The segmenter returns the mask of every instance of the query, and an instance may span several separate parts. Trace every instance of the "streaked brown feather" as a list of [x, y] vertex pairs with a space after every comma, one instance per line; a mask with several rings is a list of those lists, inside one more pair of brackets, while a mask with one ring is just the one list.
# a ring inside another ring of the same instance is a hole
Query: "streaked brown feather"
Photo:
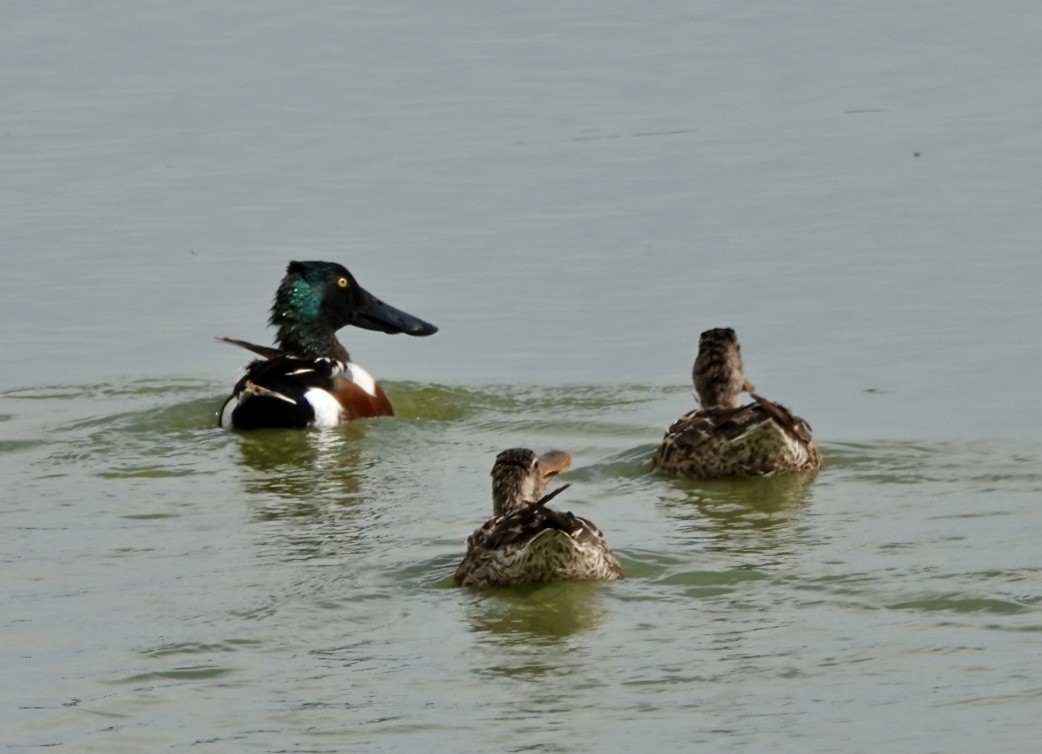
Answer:
[[[813, 442], [811, 426], [784, 406], [756, 394], [744, 373], [739, 346], [733, 329], [719, 328], [702, 333], [692, 378], [703, 407], [683, 415], [668, 428], [653, 461], [653, 466], [661, 470], [693, 478], [749, 476], [766, 476], [818, 469], [821, 464], [821, 453]], [[741, 391], [748, 391], [755, 402], [739, 406], [738, 401]]]
[[[499, 501], [506, 513], [494, 516], [468, 537], [466, 554], [455, 572], [454, 581], [459, 586], [491, 587], [562, 580], [598, 580], [611, 581], [623, 578], [621, 564], [608, 546], [601, 531], [587, 519], [548, 508], [546, 503], [569, 486], [565, 485], [533, 502], [514, 500]], [[500, 495], [505, 485], [520, 492], [517, 474], [538, 474], [538, 464], [525, 468], [513, 458], [504, 458], [506, 451], [493, 471], [494, 484], [499, 483]], [[545, 478], [536, 488], [545, 489]], [[509, 475], [515, 476], [512, 484]]]

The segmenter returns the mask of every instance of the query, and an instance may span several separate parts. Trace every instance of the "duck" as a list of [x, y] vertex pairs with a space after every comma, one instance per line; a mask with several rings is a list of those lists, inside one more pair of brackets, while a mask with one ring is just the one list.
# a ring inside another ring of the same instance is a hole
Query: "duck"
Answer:
[[571, 455], [564, 451], [549, 451], [540, 455], [529, 449], [513, 448], [498, 453], [492, 470], [493, 517], [468, 537], [466, 554], [454, 573], [454, 585], [466, 587], [499, 587], [566, 580], [614, 581], [623, 578], [621, 563], [608, 545], [602, 532], [588, 519], [548, 508], [546, 503], [570, 486], [565, 485], [548, 494], [544, 494], [551, 478], [571, 467]]
[[250, 362], [218, 413], [219, 426], [232, 429], [332, 427], [360, 418], [394, 415], [392, 405], [380, 385], [366, 370], [351, 361], [348, 351], [336, 336], [338, 330], [349, 325], [388, 334], [404, 333], [413, 336], [428, 336], [438, 332], [437, 326], [387, 304], [364, 289], [344, 266], [334, 262], [312, 261], [290, 261], [276, 292], [268, 324], [276, 328], [276, 348], [225, 337], [217, 339], [248, 350], [262, 358]]
[[[822, 465], [822, 454], [813, 440], [811, 426], [782, 405], [758, 395], [744, 372], [739, 342], [733, 328], [713, 328], [701, 333], [697, 357], [693, 366], [692, 377], [700, 407], [680, 417], [666, 431], [662, 442], [653, 458], [653, 466], [661, 471], [695, 479], [766, 476], [816, 470]], [[742, 392], [751, 395], [753, 402], [739, 405]]]

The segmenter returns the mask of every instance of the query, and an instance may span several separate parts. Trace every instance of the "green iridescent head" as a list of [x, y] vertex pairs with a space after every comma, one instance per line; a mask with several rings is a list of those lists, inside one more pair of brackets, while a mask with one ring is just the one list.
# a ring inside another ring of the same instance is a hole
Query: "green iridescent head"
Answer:
[[382, 302], [362, 288], [348, 270], [340, 264], [320, 261], [289, 262], [286, 273], [277, 290], [271, 311], [270, 324], [277, 328], [276, 339], [280, 349], [292, 354], [311, 357], [330, 357], [347, 360], [347, 352], [335, 337], [336, 330], [349, 325], [391, 334], [404, 333], [416, 336], [430, 335], [437, 331], [437, 327]]

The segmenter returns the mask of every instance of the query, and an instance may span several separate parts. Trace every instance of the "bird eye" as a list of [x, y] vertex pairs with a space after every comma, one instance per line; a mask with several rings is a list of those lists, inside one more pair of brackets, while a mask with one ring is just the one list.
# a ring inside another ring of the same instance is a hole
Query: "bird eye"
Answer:
[[337, 282], [338, 287], [343, 288], [347, 288], [349, 285], [349, 280], [345, 277], [340, 277]]

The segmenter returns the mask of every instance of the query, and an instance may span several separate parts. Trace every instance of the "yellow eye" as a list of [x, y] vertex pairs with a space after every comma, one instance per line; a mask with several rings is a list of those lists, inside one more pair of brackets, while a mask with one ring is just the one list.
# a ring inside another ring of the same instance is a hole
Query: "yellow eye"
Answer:
[[338, 279], [337, 284], [340, 288], [347, 288], [349, 285], [349, 281], [346, 277], [342, 277]]

